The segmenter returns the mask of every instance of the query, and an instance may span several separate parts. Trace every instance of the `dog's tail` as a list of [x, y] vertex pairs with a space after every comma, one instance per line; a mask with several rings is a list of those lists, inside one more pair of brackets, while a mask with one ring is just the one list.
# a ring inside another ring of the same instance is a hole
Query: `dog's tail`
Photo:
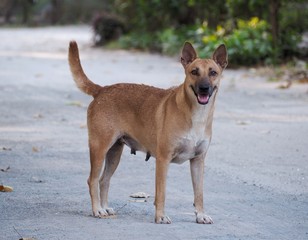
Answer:
[[68, 59], [70, 68], [71, 71], [75, 82], [78, 88], [85, 93], [89, 95], [96, 96], [99, 92], [101, 88], [101, 86], [92, 82], [92, 81], [88, 79], [88, 78], [84, 72], [80, 62], [78, 46], [76, 42], [75, 41], [71, 41], [69, 47]]

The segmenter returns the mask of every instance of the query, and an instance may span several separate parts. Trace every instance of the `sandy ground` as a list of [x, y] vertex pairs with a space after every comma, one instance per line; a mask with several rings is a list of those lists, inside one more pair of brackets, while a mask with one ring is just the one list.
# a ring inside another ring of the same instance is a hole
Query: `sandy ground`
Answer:
[[[81, 56], [85, 70], [90, 78], [101, 85], [123, 82], [144, 83], [160, 87], [167, 87], [180, 84], [184, 77], [182, 68], [177, 59], [142, 53], [96, 49], [90, 48], [91, 32], [86, 26], [25, 29], [0, 29], [0, 168], [8, 171], [0, 171], [0, 184], [12, 186], [15, 191], [7, 193], [0, 192], [0, 239], [7, 240], [23, 238], [48, 239], [218, 239], [308, 239], [308, 85], [294, 85], [288, 90], [277, 89], [278, 83], [270, 83], [261, 77], [256, 77], [253, 70], [225, 70], [216, 107], [212, 143], [206, 161], [205, 186], [205, 209], [214, 221], [213, 225], [196, 225], [192, 207], [193, 197], [188, 162], [181, 165], [171, 165], [168, 177], [166, 211], [173, 221], [171, 225], [154, 225], [154, 208], [153, 204], [155, 159], [144, 162], [145, 154], [130, 155], [127, 148], [123, 154], [121, 163], [112, 180], [110, 192], [110, 204], [117, 212], [117, 217], [108, 219], [98, 219], [91, 217], [91, 207], [86, 181], [89, 171], [86, 122], [86, 108], [91, 99], [76, 88], [70, 75], [67, 63], [67, 48], [69, 40], [74, 39], [80, 44]], [[128, 195], [141, 191], [152, 195], [147, 202], [136, 202]]]

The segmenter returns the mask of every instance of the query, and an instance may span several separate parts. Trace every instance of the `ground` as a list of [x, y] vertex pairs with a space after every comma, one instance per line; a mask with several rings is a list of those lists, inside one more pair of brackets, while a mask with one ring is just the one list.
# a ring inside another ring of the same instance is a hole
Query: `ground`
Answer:
[[[129, 149], [125, 150], [120, 165], [111, 182], [109, 203], [117, 212], [116, 218], [98, 219], [91, 216], [90, 200], [86, 182], [89, 171], [86, 122], [86, 108], [91, 99], [76, 88], [70, 74], [67, 62], [67, 49], [69, 40], [74, 39], [79, 43], [82, 63], [87, 74], [94, 82], [105, 85], [121, 82], [143, 83], [165, 88], [180, 84], [184, 78], [184, 73], [178, 59], [136, 52], [105, 50], [91, 47], [91, 30], [86, 26], [0, 29], [0, 169], [0, 184], [13, 187], [13, 192], [0, 192], [0, 239], [9, 240], [24, 238], [47, 239], [236, 239], [308, 239], [308, 102], [307, 85], [294, 83], [290, 89], [277, 89], [278, 83], [267, 82], [265, 76], [256, 76], [255, 69], [225, 70], [217, 102], [214, 122], [212, 143], [206, 159], [204, 192], [206, 213], [214, 219], [214, 225], [196, 225], [193, 210], [193, 197], [188, 162], [181, 165], [171, 165], [168, 175], [166, 211], [173, 221], [171, 225], [154, 225], [154, 179], [155, 159], [144, 162], [145, 154], [130, 155]], [[128, 196], [139, 191], [151, 194], [147, 202], [136, 201]]]

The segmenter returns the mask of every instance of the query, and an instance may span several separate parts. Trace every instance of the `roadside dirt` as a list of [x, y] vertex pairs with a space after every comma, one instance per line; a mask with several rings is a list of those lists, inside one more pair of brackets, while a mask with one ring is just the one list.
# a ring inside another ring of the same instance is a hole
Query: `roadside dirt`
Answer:
[[[102, 85], [124, 82], [144, 83], [164, 88], [180, 84], [185, 77], [178, 59], [135, 52], [103, 50], [91, 47], [91, 32], [87, 26], [0, 29], [0, 170], [0, 184], [13, 187], [13, 192], [0, 192], [0, 239], [11, 240], [23, 238], [50, 239], [224, 239], [308, 239], [308, 85], [295, 84], [288, 90], [277, 89], [278, 83], [270, 83], [261, 77], [256, 77], [253, 70], [226, 70], [217, 101], [212, 142], [206, 161], [205, 186], [205, 209], [214, 221], [213, 225], [196, 225], [192, 206], [193, 196], [188, 163], [181, 165], [171, 165], [168, 176], [166, 210], [173, 221], [171, 225], [154, 225], [154, 208], [153, 204], [155, 161], [152, 157], [147, 163], [144, 154], [131, 155], [127, 148], [124, 153], [120, 165], [111, 182], [110, 204], [117, 212], [117, 216], [109, 219], [98, 219], [91, 217], [91, 207], [86, 181], [89, 169], [86, 122], [86, 108], [91, 98], [81, 93], [74, 85], [67, 65], [67, 49], [69, 40], [74, 39], [79, 43], [82, 62], [86, 72], [92, 80]], [[147, 202], [137, 202], [128, 196], [141, 191], [151, 195]]]

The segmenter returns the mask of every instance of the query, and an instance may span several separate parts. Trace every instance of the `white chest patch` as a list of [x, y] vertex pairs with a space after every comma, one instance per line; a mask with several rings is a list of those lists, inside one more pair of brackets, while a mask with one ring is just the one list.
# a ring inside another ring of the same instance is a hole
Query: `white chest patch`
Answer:
[[178, 139], [174, 153], [172, 157], [172, 162], [175, 163], [181, 164], [186, 161], [201, 155], [206, 152], [209, 146], [210, 142], [210, 136], [206, 136], [206, 132], [205, 131], [206, 127], [207, 115], [208, 114], [207, 109], [209, 108], [202, 108], [196, 112], [192, 119], [192, 128], [180, 137]]

